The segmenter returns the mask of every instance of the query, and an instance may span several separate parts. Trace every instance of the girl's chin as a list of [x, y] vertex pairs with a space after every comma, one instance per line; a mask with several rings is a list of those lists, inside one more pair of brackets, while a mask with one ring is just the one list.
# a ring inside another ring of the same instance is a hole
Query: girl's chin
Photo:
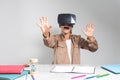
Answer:
[[66, 30], [68, 29], [64, 30], [64, 32], [70, 32], [70, 30]]
[[70, 33], [71, 32], [67, 31], [66, 32], [62, 32], [66, 34]]

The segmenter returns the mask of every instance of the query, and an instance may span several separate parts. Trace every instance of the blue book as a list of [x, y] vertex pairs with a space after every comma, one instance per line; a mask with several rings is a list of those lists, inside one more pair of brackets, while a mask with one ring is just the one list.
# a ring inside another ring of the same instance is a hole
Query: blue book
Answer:
[[14, 80], [21, 77], [26, 75], [26, 80], [27, 80], [27, 76], [28, 72], [29, 71], [25, 70], [20, 74], [0, 74], [0, 77], [5, 78], [7, 78], [11, 80]]
[[113, 64], [109, 65], [104, 65], [100, 67], [111, 72], [115, 74], [120, 74], [120, 64]]

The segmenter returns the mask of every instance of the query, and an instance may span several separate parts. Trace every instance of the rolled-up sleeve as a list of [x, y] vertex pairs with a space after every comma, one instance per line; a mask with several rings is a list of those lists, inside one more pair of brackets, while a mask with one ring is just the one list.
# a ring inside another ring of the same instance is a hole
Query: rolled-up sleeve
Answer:
[[56, 40], [55, 35], [53, 35], [48, 38], [43, 38], [44, 43], [47, 47], [54, 48], [55, 44], [56, 44]]
[[82, 38], [80, 38], [80, 40], [81, 48], [86, 49], [90, 51], [94, 52], [98, 49], [98, 45], [97, 41], [94, 36], [90, 36], [92, 37], [88, 37], [87, 40], [86, 40]]

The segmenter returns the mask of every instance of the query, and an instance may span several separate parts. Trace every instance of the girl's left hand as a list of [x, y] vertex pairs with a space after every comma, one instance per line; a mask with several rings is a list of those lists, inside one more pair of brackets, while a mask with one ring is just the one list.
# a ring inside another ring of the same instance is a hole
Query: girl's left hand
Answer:
[[88, 37], [93, 36], [93, 33], [95, 29], [95, 27], [93, 23], [89, 23], [86, 25], [86, 29], [84, 30], [83, 31], [84, 34]]

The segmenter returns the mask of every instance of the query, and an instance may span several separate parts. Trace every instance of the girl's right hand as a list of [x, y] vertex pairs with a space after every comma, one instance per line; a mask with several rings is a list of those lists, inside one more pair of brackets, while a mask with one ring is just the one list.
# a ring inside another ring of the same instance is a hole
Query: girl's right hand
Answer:
[[42, 24], [36, 24], [41, 30], [43, 34], [45, 33], [49, 33], [52, 27], [53, 26], [48, 25], [48, 18], [43, 16], [40, 18], [40, 23]]

